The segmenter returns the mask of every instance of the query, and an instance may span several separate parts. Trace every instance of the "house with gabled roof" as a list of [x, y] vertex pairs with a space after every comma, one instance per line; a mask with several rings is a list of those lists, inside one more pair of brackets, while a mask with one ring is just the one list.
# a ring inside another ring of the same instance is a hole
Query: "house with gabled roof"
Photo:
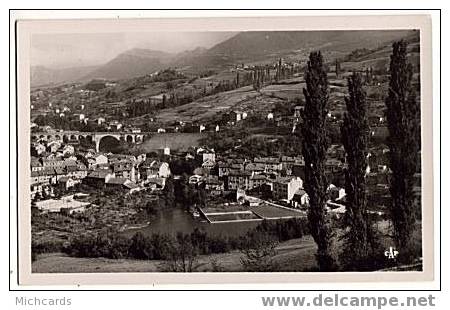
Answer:
[[139, 171], [141, 178], [146, 179], [154, 177], [160, 177], [165, 178], [169, 177], [171, 173], [170, 170], [169, 165], [168, 163], [157, 160], [151, 159], [152, 158], [147, 158], [139, 167]]
[[105, 169], [99, 169], [89, 172], [87, 175], [83, 180], [83, 184], [84, 183], [91, 186], [98, 187], [104, 187], [104, 186], [108, 180], [115, 177], [115, 174], [111, 171], [113, 170]]
[[135, 190], [140, 187], [137, 184], [126, 178], [122, 178], [112, 177], [107, 180], [106, 179], [105, 185], [107, 188], [120, 189], [131, 190]]

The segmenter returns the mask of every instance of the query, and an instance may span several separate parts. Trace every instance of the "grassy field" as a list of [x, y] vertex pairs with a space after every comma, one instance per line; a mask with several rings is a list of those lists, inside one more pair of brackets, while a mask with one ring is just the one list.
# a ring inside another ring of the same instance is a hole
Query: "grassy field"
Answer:
[[200, 140], [202, 138], [202, 134], [198, 133], [162, 133], [160, 134], [155, 134], [151, 137], [138, 146], [140, 150], [141, 149], [149, 152], [168, 147], [172, 150], [186, 150], [190, 147], [194, 147], [199, 146]]
[[[32, 273], [98, 273], [121, 272], [155, 272], [159, 271], [163, 261], [151, 261], [127, 259], [84, 258], [69, 257], [62, 253], [40, 254], [37, 259], [32, 265]], [[277, 249], [277, 254], [274, 259], [279, 267], [279, 271], [304, 271], [316, 268], [315, 256], [316, 248], [315, 244], [309, 235], [301, 239], [295, 239], [280, 243]], [[231, 272], [242, 271], [242, 266], [240, 260], [243, 254], [238, 251], [229, 252], [229, 253], [200, 256], [198, 262], [198, 272], [212, 271], [211, 261], [215, 260], [220, 263], [220, 268], [224, 271]]]
[[263, 218], [268, 219], [274, 218], [293, 217], [304, 217], [307, 215], [304, 213], [302, 213], [294, 211], [269, 205], [270, 204], [263, 204], [261, 205], [249, 208], [252, 210], [252, 211]]
[[[61, 253], [51, 253], [37, 255], [37, 260], [32, 263], [32, 273], [97, 273], [120, 272], [159, 272], [164, 262], [155, 260], [151, 261], [127, 259], [83, 258], [70, 257]], [[277, 271], [315, 271], [317, 267], [315, 256], [317, 248], [311, 236], [307, 235], [299, 239], [294, 239], [284, 242], [278, 244], [274, 261], [278, 267]], [[238, 251], [233, 251], [228, 253], [199, 256], [197, 264], [199, 272], [213, 271], [212, 261], [219, 262], [221, 271], [230, 272], [242, 271], [241, 259], [243, 254]], [[381, 246], [380, 257], [384, 257], [384, 250], [393, 245], [393, 241], [385, 235], [392, 233], [390, 225], [388, 221], [381, 221], [377, 224], [379, 233], [381, 231], [380, 240]], [[338, 259], [342, 249], [342, 230], [338, 229], [332, 243], [332, 251], [334, 259]], [[415, 230], [411, 237], [419, 254], [421, 245], [421, 226], [419, 221]]]
[[272, 96], [286, 100], [293, 100], [297, 98], [303, 98], [303, 90], [306, 86], [305, 82], [301, 83], [292, 84], [277, 84], [269, 85], [261, 89], [261, 93], [262, 93], [268, 96]]
[[278, 98], [270, 98], [267, 94], [257, 92], [250, 86], [246, 86], [235, 90], [224, 92], [218, 94], [205, 97], [188, 104], [177, 107], [161, 110], [156, 117], [158, 122], [163, 123], [173, 122], [175, 120], [180, 120], [189, 122], [196, 121], [207, 121], [219, 114], [223, 113], [227, 113], [233, 110], [252, 111], [257, 107], [256, 111], [270, 111], [276, 103], [284, 101]]

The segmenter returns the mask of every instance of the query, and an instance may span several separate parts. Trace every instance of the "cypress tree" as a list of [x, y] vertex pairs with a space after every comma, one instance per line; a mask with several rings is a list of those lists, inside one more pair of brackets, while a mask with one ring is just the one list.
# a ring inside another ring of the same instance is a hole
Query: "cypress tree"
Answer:
[[163, 94], [162, 99], [162, 108], [166, 108], [167, 97], [166, 94]]
[[413, 208], [413, 198], [414, 174], [418, 169], [418, 159], [420, 147], [420, 105], [416, 98], [412, 83], [413, 71], [412, 66], [407, 60], [407, 44], [404, 40], [393, 43], [393, 51], [390, 64], [390, 78], [388, 95], [385, 101], [387, 122], [389, 131], [388, 142], [392, 175], [390, 179], [390, 190], [392, 202], [391, 209], [391, 214], [394, 231], [394, 239], [399, 252], [398, 260], [405, 263], [411, 262], [415, 256], [412, 241], [412, 234], [415, 228], [416, 212]]
[[332, 235], [326, 211], [327, 191], [327, 181], [325, 173], [325, 166], [326, 152], [329, 144], [327, 136], [326, 125], [326, 120], [328, 101], [328, 87], [327, 74], [324, 65], [322, 56], [320, 52], [312, 52], [309, 57], [307, 68], [305, 75], [306, 87], [303, 91], [305, 99], [305, 106], [302, 115], [303, 121], [301, 129], [302, 137], [302, 150], [305, 162], [305, 179], [304, 186], [309, 198], [309, 207], [308, 218], [311, 233], [318, 247], [316, 257], [320, 271], [332, 271], [335, 267], [334, 260], [331, 254], [331, 239]]
[[346, 215], [350, 227], [345, 236], [344, 248], [341, 256], [345, 270], [356, 270], [360, 271], [370, 269], [373, 264], [373, 256], [371, 256], [371, 248], [373, 244], [373, 236], [371, 224], [367, 211], [366, 182], [365, 178], [366, 168], [368, 164], [367, 156], [368, 152], [369, 126], [368, 124], [366, 95], [363, 89], [362, 79], [360, 74], [354, 73], [348, 79], [348, 86], [349, 96], [345, 97], [345, 101], [347, 109], [341, 129], [342, 142], [346, 152], [348, 165], [345, 176], [345, 185], [347, 202], [346, 207]]
[[365, 76], [365, 82], [366, 84], [370, 84], [370, 73], [369, 68], [366, 68], [365, 73], [366, 78]]
[[281, 66], [282, 64], [281, 57], [276, 65], [276, 72], [275, 81], [278, 82], [281, 78]]
[[339, 63], [338, 59], [336, 59], [335, 64], [336, 79], [337, 78], [339, 78], [341, 72], [340, 61]]

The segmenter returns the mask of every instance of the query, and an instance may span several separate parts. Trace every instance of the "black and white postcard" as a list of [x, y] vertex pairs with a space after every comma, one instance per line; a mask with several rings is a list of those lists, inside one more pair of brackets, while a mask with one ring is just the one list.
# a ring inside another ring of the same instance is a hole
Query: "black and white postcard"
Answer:
[[434, 269], [432, 144], [431, 23], [426, 15], [404, 16], [367, 16], [167, 19], [161, 18], [111, 19], [18, 20], [16, 25], [18, 148], [18, 219], [19, 284], [119, 284], [285, 282], [431, 281]]

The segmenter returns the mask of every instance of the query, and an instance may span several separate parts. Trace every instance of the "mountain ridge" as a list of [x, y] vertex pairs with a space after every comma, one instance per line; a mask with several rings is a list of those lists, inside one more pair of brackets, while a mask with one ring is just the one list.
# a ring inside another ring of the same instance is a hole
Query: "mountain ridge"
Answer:
[[[415, 33], [411, 30], [391, 30], [387, 31], [373, 30], [354, 30], [346, 31], [324, 30], [322, 31], [256, 31], [240, 32], [208, 49], [203, 47], [199, 47], [174, 54], [152, 49], [136, 48], [124, 51], [111, 60], [104, 64], [89, 68], [92, 70], [79, 70], [78, 74], [74, 72], [58, 73], [41, 69], [41, 85], [44, 81], [56, 83], [58, 79], [68, 81], [70, 77], [75, 81], [79, 81], [100, 78], [117, 80], [131, 78], [150, 74], [168, 67], [195, 67], [202, 69], [209, 67], [224, 67], [241, 62], [245, 62], [257, 60], [269, 60], [289, 54], [293, 57], [307, 54], [309, 50], [319, 49], [323, 51], [330, 51], [344, 53], [360, 48], [373, 48], [390, 41], [402, 38]], [[37, 84], [40, 75], [35, 72], [31, 78], [31, 84]]]

